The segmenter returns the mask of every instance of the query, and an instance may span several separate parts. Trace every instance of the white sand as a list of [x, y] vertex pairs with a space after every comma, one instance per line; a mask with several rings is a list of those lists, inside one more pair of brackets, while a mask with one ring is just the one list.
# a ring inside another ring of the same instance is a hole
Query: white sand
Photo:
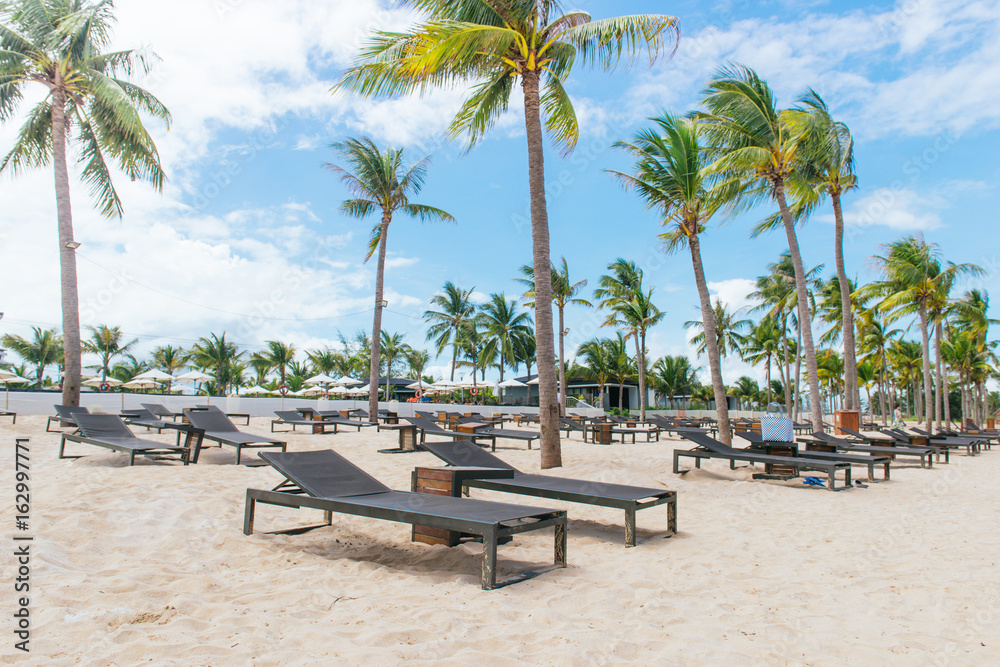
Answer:
[[[13, 535], [13, 435], [32, 437], [32, 654], [16, 656], [11, 633], [13, 556], [0, 556], [4, 602], [3, 661], [38, 665], [319, 665], [416, 661], [467, 666], [487, 657], [492, 664], [591, 664], [628, 661], [649, 664], [1000, 664], [1000, 448], [925, 470], [906, 460], [893, 467], [892, 481], [837, 493], [792, 482], [752, 482], [749, 469], [731, 471], [720, 461], [683, 476], [671, 474], [671, 442], [606, 446], [564, 440], [565, 467], [550, 474], [674, 489], [679, 492], [679, 536], [667, 539], [665, 506], [638, 512], [640, 546], [625, 549], [622, 511], [479, 491], [473, 496], [569, 510], [569, 566], [492, 592], [479, 590], [480, 546], [442, 547], [411, 543], [407, 525], [334, 514], [333, 526], [298, 535], [241, 534], [246, 487], [271, 488], [281, 480], [273, 469], [234, 466], [234, 449], [207, 449], [197, 467], [144, 461], [129, 469], [124, 455], [72, 443], [68, 452], [84, 458], [57, 460], [58, 434], [44, 434], [44, 417], [20, 417], [17, 426], [2, 425], [6, 539]], [[393, 488], [408, 489], [412, 467], [440, 465], [429, 453], [385, 455], [374, 450], [395, 445], [396, 434], [366, 432], [329, 435], [289, 434], [290, 450], [334, 448]], [[529, 532], [499, 549], [500, 574], [552, 565], [552, 532]], [[257, 529], [266, 531], [319, 522], [320, 512], [259, 506]], [[517, 442], [501, 441], [498, 454], [525, 471], [538, 470], [538, 453]], [[254, 419], [248, 431], [268, 433], [267, 419]]]

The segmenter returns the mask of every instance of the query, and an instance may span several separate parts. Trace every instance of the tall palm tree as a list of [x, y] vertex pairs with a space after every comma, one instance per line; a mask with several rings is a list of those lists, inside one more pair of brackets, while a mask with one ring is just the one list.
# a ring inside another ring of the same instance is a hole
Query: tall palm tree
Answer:
[[17, 335], [7, 334], [3, 336], [3, 344], [29, 364], [35, 368], [35, 386], [40, 389], [42, 385], [45, 368], [50, 365], [60, 363], [63, 357], [63, 346], [58, 333], [53, 329], [44, 330], [39, 327], [32, 327], [33, 337], [29, 340]]
[[[874, 256], [872, 260], [875, 266], [882, 274], [882, 279], [866, 286], [861, 291], [883, 298], [878, 307], [896, 318], [915, 314], [919, 315], [923, 363], [923, 392], [929, 406], [933, 396], [931, 386], [929, 331], [929, 310], [939, 297], [943, 285], [950, 284], [958, 275], [981, 275], [984, 271], [976, 265], [948, 263], [946, 267], [942, 267], [938, 245], [926, 243], [921, 235], [906, 237], [881, 247], [883, 254]], [[925, 429], [931, 430], [932, 409], [926, 410]]]
[[667, 252], [675, 252], [686, 244], [689, 250], [701, 309], [703, 330], [709, 332], [705, 341], [711, 380], [716, 402], [720, 438], [727, 444], [731, 442], [731, 432], [714, 317], [700, 250], [700, 236], [709, 221], [722, 205], [729, 201], [726, 190], [713, 187], [704, 160], [704, 151], [699, 141], [700, 125], [696, 122], [666, 114], [652, 119], [655, 127], [638, 132], [631, 142], [617, 142], [615, 146], [628, 152], [636, 160], [632, 173], [610, 171], [626, 188], [635, 192], [645, 201], [647, 208], [658, 210], [662, 216], [661, 224], [668, 229], [660, 235]]
[[842, 333], [845, 355], [844, 360], [846, 388], [845, 410], [859, 409], [860, 398], [858, 385], [854, 319], [852, 305], [852, 293], [846, 272], [843, 253], [844, 224], [841, 201], [842, 193], [858, 188], [858, 180], [855, 171], [853, 137], [845, 124], [834, 119], [825, 101], [813, 90], [809, 90], [800, 100], [800, 105], [787, 114], [790, 125], [806, 135], [803, 150], [802, 179], [807, 187], [798, 189], [796, 205], [804, 214], [816, 208], [822, 195], [829, 195], [834, 212], [835, 236], [834, 250], [836, 271], [840, 287]]
[[83, 349], [100, 357], [100, 365], [95, 367], [100, 371], [102, 382], [107, 379], [111, 366], [111, 362], [115, 357], [128, 353], [137, 342], [136, 338], [127, 343], [122, 342], [124, 335], [119, 326], [111, 327], [105, 325], [99, 325], [95, 327], [89, 327], [92, 336], [87, 340], [83, 341]]
[[253, 370], [256, 384], [262, 386], [267, 382], [267, 375], [274, 367], [274, 363], [269, 356], [263, 353], [255, 352], [250, 357], [247, 362], [248, 368]]
[[606, 356], [612, 377], [617, 381], [619, 388], [619, 400], [618, 409], [623, 409], [623, 401], [625, 393], [625, 381], [637, 376], [636, 360], [628, 355], [626, 338], [618, 331], [616, 338], [607, 339], [603, 341], [607, 349]]
[[822, 409], [809, 305], [807, 298], [806, 274], [798, 244], [793, 217], [786, 198], [786, 183], [802, 163], [801, 147], [804, 135], [790, 126], [786, 115], [777, 110], [772, 89], [752, 69], [734, 64], [722, 70], [709, 82], [702, 101], [709, 113], [699, 114], [706, 122], [713, 149], [718, 156], [713, 166], [726, 185], [740, 191], [744, 195], [734, 200], [736, 209], [747, 208], [763, 200], [773, 200], [778, 206], [786, 234], [795, 274], [798, 316], [808, 375], [813, 428], [822, 433]]
[[279, 375], [280, 385], [285, 385], [290, 364], [294, 362], [294, 358], [297, 351], [293, 344], [287, 344], [280, 341], [265, 341], [267, 348], [262, 352], [262, 356], [271, 362], [272, 368], [276, 369]]
[[406, 360], [409, 367], [408, 376], [412, 379], [417, 380], [422, 386], [424, 369], [430, 361], [430, 354], [425, 350], [417, 350], [411, 348], [406, 356]]
[[764, 317], [752, 329], [745, 339], [744, 356], [754, 367], [764, 362], [766, 371], [766, 400], [769, 405], [772, 399], [772, 391], [771, 368], [772, 360], [778, 355], [782, 348], [782, 336], [774, 319], [770, 317]]
[[211, 370], [215, 375], [214, 389], [220, 396], [225, 394], [226, 389], [238, 373], [237, 365], [244, 352], [239, 350], [235, 344], [226, 340], [226, 332], [219, 336], [213, 333], [206, 337], [201, 337], [191, 350], [191, 360], [194, 365], [204, 370]]
[[147, 371], [152, 368], [148, 361], [137, 359], [133, 354], [124, 354], [124, 361], [115, 365], [108, 374], [112, 377], [123, 382], [126, 382], [138, 375]]
[[656, 360], [651, 369], [651, 379], [655, 390], [669, 400], [672, 408], [674, 399], [678, 396], [690, 395], [693, 390], [698, 386], [697, 369], [692, 366], [687, 356], [673, 356], [667, 355]]
[[18, 174], [32, 167], [54, 166], [60, 266], [64, 356], [63, 405], [79, 405], [81, 365], [81, 341], [74, 233], [72, 220], [67, 145], [76, 143], [81, 180], [88, 186], [102, 215], [122, 217], [122, 205], [111, 179], [111, 164], [115, 164], [132, 180], [146, 180], [159, 192], [164, 178], [155, 144], [143, 125], [142, 114], [170, 123], [169, 112], [151, 93], [124, 79], [136, 71], [148, 74], [156, 55], [129, 50], [105, 51], [112, 41], [113, 7], [111, 0], [18, 0], [0, 3], [0, 123], [12, 119], [29, 85], [39, 83], [47, 89], [46, 97], [31, 109], [13, 147], [0, 163], [0, 173], [8, 169]]
[[[717, 298], [713, 307], [713, 317], [716, 327], [716, 336], [720, 356], [725, 357], [731, 353], [743, 357], [743, 349], [747, 341], [747, 335], [745, 331], [754, 324], [750, 319], [737, 319], [742, 308], [732, 312]], [[697, 320], [684, 322], [684, 327], [698, 331], [689, 341], [696, 345], [699, 355], [706, 351], [707, 344], [703, 321]]]
[[406, 334], [396, 333], [392, 333], [385, 330], [381, 331], [380, 352], [380, 356], [384, 359], [386, 367], [386, 400], [391, 400], [391, 387], [390, 380], [394, 374], [396, 362], [401, 359], [405, 359], [407, 355], [411, 350], [410, 346], [403, 342]]
[[[382, 312], [384, 307], [384, 272], [389, 226], [397, 212], [426, 221], [432, 220], [455, 221], [451, 215], [440, 209], [410, 202], [410, 197], [419, 194], [425, 180], [429, 156], [409, 166], [404, 166], [403, 149], [379, 148], [368, 138], [351, 138], [330, 145], [350, 166], [351, 171], [327, 162], [327, 168], [339, 176], [352, 197], [341, 203], [340, 210], [351, 217], [365, 218], [375, 213], [381, 214], [380, 220], [372, 227], [366, 261], [378, 250], [372, 340], [379, 341], [381, 337]], [[369, 369], [369, 414], [378, 415], [379, 345], [372, 345]]]
[[514, 366], [518, 341], [533, 335], [530, 316], [525, 312], [517, 312], [517, 303], [514, 299], [508, 300], [504, 293], [490, 294], [490, 300], [481, 306], [478, 316], [479, 324], [488, 348], [495, 349], [498, 355], [498, 365], [500, 373], [500, 382], [504, 382], [504, 370], [506, 366]]
[[879, 386], [880, 411], [884, 426], [887, 422], [888, 407], [886, 401], [888, 394], [888, 349], [893, 340], [903, 332], [899, 329], [890, 329], [879, 312], [874, 308], [860, 311], [858, 321], [858, 349], [863, 354], [862, 361], [871, 361], [877, 374], [877, 379]]
[[632, 338], [635, 342], [640, 404], [640, 419], [645, 419], [646, 398], [645, 361], [645, 342], [647, 330], [661, 321], [665, 315], [651, 302], [652, 288], [645, 292], [642, 284], [643, 272], [634, 262], [619, 258], [607, 266], [611, 273], [602, 275], [599, 282], [600, 286], [594, 292], [595, 299], [599, 300], [599, 308], [607, 310], [607, 316], [602, 326], [622, 328], [628, 331], [626, 338]]
[[604, 388], [613, 375], [613, 363], [610, 355], [611, 347], [606, 340], [594, 339], [583, 343], [576, 352], [582, 357], [584, 363], [581, 367], [585, 378], [595, 382], [598, 386], [598, 398], [596, 407], [603, 409], [604, 405]]
[[470, 298], [474, 289], [466, 290], [457, 287], [449, 280], [443, 287], [443, 292], [432, 297], [430, 305], [438, 310], [426, 310], [422, 318], [430, 324], [427, 333], [427, 340], [433, 340], [437, 347], [437, 353], [441, 354], [449, 344], [452, 348], [452, 359], [450, 380], [454, 381], [462, 330], [469, 325], [476, 309]]
[[[673, 49], [678, 34], [676, 17], [656, 15], [639, 15], [592, 21], [590, 15], [578, 9], [557, 17], [560, 8], [557, 0], [481, 0], [474, 2], [447, 0], [409, 0], [408, 4], [427, 15], [427, 21], [404, 33], [376, 32], [354, 66], [347, 71], [338, 86], [369, 96], [391, 95], [473, 82], [472, 89], [449, 128], [452, 138], [467, 134], [470, 147], [480, 140], [509, 107], [516, 80], [521, 83], [527, 141], [533, 259], [536, 281], [536, 302], [551, 302], [550, 250], [544, 175], [543, 128], [565, 152], [571, 151], [580, 135], [576, 116], [564, 85], [578, 54], [582, 60], [612, 70], [626, 54], [629, 65], [636, 61], [637, 50], [644, 49], [652, 61]], [[561, 466], [555, 364], [542, 363], [539, 367], [539, 383], [542, 469]], [[555, 359], [551, 309], [536, 310], [536, 345], [539, 360]]]
[[[564, 310], [567, 305], [577, 305], [592, 307], [590, 302], [577, 296], [588, 284], [586, 279], [573, 282], [569, 276], [568, 265], [565, 257], [561, 257], [561, 267], [552, 265], [551, 270], [552, 300], [558, 311], [558, 323], [557, 332], [558, 338], [560, 402], [561, 414], [565, 414], [567, 399], [566, 368], [564, 350], [564, 339], [567, 332], [564, 322]], [[519, 270], [524, 277], [515, 279], [527, 288], [523, 296], [528, 307], [535, 308], [534, 294], [535, 290], [534, 277], [534, 268], [524, 264]]]
[[[169, 375], [173, 375], [184, 367], [190, 357], [190, 353], [182, 348], [168, 345], [158, 347], [153, 350], [153, 361], [156, 367], [162, 370]], [[164, 388], [164, 393], [169, 394], [171, 393], [172, 380], [168, 380]]]

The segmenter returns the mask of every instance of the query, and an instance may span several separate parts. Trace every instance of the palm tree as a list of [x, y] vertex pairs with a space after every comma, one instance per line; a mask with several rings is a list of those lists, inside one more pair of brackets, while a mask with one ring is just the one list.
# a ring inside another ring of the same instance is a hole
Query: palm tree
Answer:
[[88, 185], [102, 215], [122, 217], [122, 204], [111, 180], [111, 163], [115, 164], [132, 180], [146, 180], [159, 192], [164, 178], [156, 148], [142, 122], [142, 114], [170, 123], [169, 112], [151, 93], [121, 78], [137, 70], [147, 75], [156, 55], [128, 50], [104, 52], [112, 41], [113, 6], [110, 0], [91, 2], [83, 0], [18, 0], [0, 4], [0, 123], [14, 116], [28, 84], [39, 83], [47, 89], [46, 97], [31, 109], [12, 149], [0, 163], [0, 173], [8, 169], [18, 174], [32, 167], [54, 166], [62, 299], [62, 321], [64, 353], [63, 405], [79, 406], [81, 363], [81, 342], [74, 234], [73, 230], [67, 148], [74, 128], [82, 181]]
[[651, 379], [655, 390], [669, 400], [672, 408], [674, 397], [689, 395], [699, 384], [697, 378], [697, 369], [691, 366], [690, 360], [685, 356], [673, 356], [667, 355], [656, 360], [652, 366], [651, 373]]
[[[561, 267], [551, 266], [552, 299], [558, 311], [559, 371], [559, 385], [561, 389], [560, 404], [561, 414], [565, 414], [567, 398], [566, 369], [564, 351], [564, 339], [569, 330], [565, 328], [564, 319], [564, 311], [566, 306], [571, 304], [592, 307], [590, 302], [577, 296], [587, 285], [586, 279], [573, 283], [569, 276], [567, 260], [562, 256], [561, 261]], [[534, 295], [535, 288], [533, 267], [524, 264], [519, 270], [524, 277], [514, 279], [526, 286], [523, 296], [526, 300], [526, 305], [531, 308], [535, 308]]]
[[[883, 275], [883, 279], [870, 284], [860, 291], [883, 298], [878, 307], [884, 312], [892, 313], [894, 318], [918, 314], [920, 323], [923, 364], [923, 392], [929, 404], [932, 399], [930, 361], [929, 328], [929, 310], [939, 297], [943, 286], [951, 283], [958, 275], [981, 275], [984, 271], [974, 264], [956, 264], [949, 262], [946, 268], [942, 267], [939, 250], [937, 244], [928, 244], [921, 235], [906, 237], [881, 247], [883, 254], [872, 258], [873, 262]], [[931, 409], [926, 410], [925, 429], [931, 431]]]
[[247, 363], [248, 367], [254, 371], [255, 384], [262, 386], [267, 382], [267, 374], [274, 368], [274, 364], [270, 358], [263, 353], [257, 352], [251, 355]]
[[825, 102], [815, 91], [810, 90], [800, 100], [800, 106], [787, 114], [789, 123], [805, 135], [803, 151], [802, 178], [809, 187], [799, 189], [796, 203], [801, 212], [806, 214], [816, 208], [823, 194], [829, 195], [834, 212], [835, 232], [834, 254], [841, 304], [841, 318], [845, 357], [846, 402], [844, 408], [850, 410], [859, 409], [860, 398], [858, 385], [854, 322], [852, 306], [852, 293], [845, 269], [843, 250], [844, 225], [841, 201], [842, 193], [858, 188], [858, 180], [854, 170], [853, 137], [845, 124], [834, 119]]
[[212, 370], [215, 376], [214, 389], [220, 396], [224, 394], [227, 387], [238, 374], [236, 366], [244, 351], [239, 351], [234, 343], [226, 340], [225, 331], [221, 336], [211, 333], [209, 337], [201, 337], [191, 350], [191, 359], [194, 365], [205, 370]]
[[408, 376], [412, 379], [417, 380], [422, 385], [422, 381], [424, 370], [430, 361], [430, 354], [425, 350], [417, 350], [411, 348], [405, 357], [409, 368]]
[[700, 234], [718, 209], [729, 200], [724, 190], [712, 187], [703, 157], [704, 151], [699, 143], [699, 123], [665, 114], [651, 119], [656, 124], [654, 128], [641, 131], [635, 135], [632, 142], [617, 142], [615, 146], [625, 150], [636, 160], [632, 174], [610, 171], [625, 187], [638, 193], [648, 208], [658, 210], [662, 216], [661, 224], [668, 229], [660, 235], [667, 252], [674, 252], [686, 244], [690, 253], [701, 310], [703, 331], [709, 332], [704, 344], [709, 360], [709, 370], [716, 402], [720, 438], [727, 444], [731, 442], [731, 432], [715, 323], [700, 250]]
[[804, 136], [790, 127], [786, 114], [777, 112], [772, 89], [752, 70], [738, 64], [723, 69], [709, 82], [703, 101], [709, 113], [699, 115], [707, 121], [707, 131], [718, 157], [713, 167], [726, 185], [743, 193], [742, 197], [734, 199], [734, 209], [746, 208], [764, 200], [773, 200], [778, 206], [786, 234], [795, 274], [798, 316], [809, 381], [813, 427], [822, 433], [822, 410], [809, 306], [807, 296], [806, 274], [799, 248], [792, 215], [785, 194], [786, 183], [802, 163], [801, 146]]
[[771, 368], [772, 359], [778, 355], [782, 348], [782, 336], [774, 319], [770, 317], [764, 317], [760, 322], [754, 325], [750, 333], [745, 337], [744, 356], [752, 365], [756, 366], [763, 362], [766, 370], [767, 402], [770, 405], [772, 398], [772, 391]]
[[499, 381], [504, 382], [504, 370], [506, 366], [514, 367], [517, 347], [519, 340], [533, 335], [530, 316], [525, 312], [517, 313], [516, 300], [508, 300], [503, 293], [490, 295], [490, 300], [481, 306], [478, 316], [479, 324], [487, 347], [494, 349], [498, 355], [498, 367], [500, 372]]
[[623, 400], [625, 392], [625, 381], [636, 376], [636, 369], [635, 359], [629, 356], [625, 337], [619, 332], [615, 338], [602, 341], [606, 347], [606, 357], [612, 377], [617, 380], [619, 388], [619, 410], [623, 409]]
[[[340, 211], [350, 216], [362, 219], [379, 212], [382, 218], [372, 227], [366, 261], [378, 250], [372, 340], [377, 341], [381, 338], [382, 312], [384, 308], [384, 270], [389, 226], [395, 213], [399, 212], [425, 221], [434, 220], [454, 221], [453, 217], [443, 210], [421, 204], [410, 203], [410, 197], [419, 194], [425, 180], [429, 156], [404, 168], [403, 149], [380, 149], [368, 138], [351, 138], [330, 145], [350, 166], [351, 171], [330, 163], [325, 166], [342, 179], [352, 197], [342, 202]], [[379, 345], [372, 345], [369, 369], [369, 414], [378, 415]]]
[[745, 405], [752, 409], [753, 403], [757, 402], [760, 391], [757, 381], [747, 376], [741, 376], [736, 383], [731, 389], [730, 393], [737, 398], [738, 405]]
[[581, 367], [584, 377], [598, 384], [598, 398], [596, 407], [603, 409], [604, 405], [604, 390], [607, 383], [613, 376], [613, 363], [610, 357], [611, 348], [607, 340], [595, 339], [583, 343], [576, 352], [583, 358], [584, 363]]
[[443, 285], [443, 293], [433, 296], [429, 304], [439, 310], [426, 310], [422, 318], [430, 324], [427, 333], [427, 340], [433, 340], [437, 346], [437, 353], [441, 354], [447, 345], [452, 345], [452, 359], [450, 380], [454, 381], [455, 370], [460, 344], [461, 332], [469, 323], [476, 309], [470, 298], [474, 289], [462, 290], [449, 281]]
[[648, 328], [660, 322], [665, 315], [651, 302], [652, 288], [647, 291], [642, 290], [643, 271], [633, 262], [619, 258], [607, 266], [612, 275], [601, 275], [599, 288], [595, 290], [594, 297], [600, 301], [598, 308], [607, 309], [608, 314], [602, 326], [608, 326], [627, 329], [628, 333], [626, 339], [631, 337], [635, 341], [640, 404], [640, 419], [645, 419], [646, 397], [646, 380], [645, 340]]
[[89, 327], [91, 334], [90, 338], [83, 342], [83, 349], [90, 353], [99, 355], [101, 362], [96, 368], [100, 371], [102, 382], [106, 380], [110, 371], [110, 361], [120, 355], [127, 353], [138, 341], [134, 339], [127, 343], [123, 343], [123, 333], [119, 327], [109, 327], [105, 325], [99, 325], [95, 327]]
[[[743, 358], [743, 349], [747, 341], [747, 335], [742, 333], [754, 324], [750, 319], [736, 319], [742, 309], [731, 311], [717, 298], [713, 307], [713, 317], [716, 327], [716, 336], [720, 357], [725, 357], [732, 353]], [[684, 328], [693, 328], [699, 331], [690, 339], [691, 343], [697, 345], [697, 351], [699, 355], [706, 351], [707, 344], [703, 322], [698, 320], [684, 322]]]
[[883, 425], [887, 423], [887, 408], [886, 399], [888, 395], [888, 349], [893, 340], [903, 332], [899, 329], [889, 329], [878, 311], [873, 308], [860, 311], [858, 322], [858, 348], [863, 356], [863, 361], [871, 361], [878, 375], [880, 407]]
[[114, 366], [108, 374], [112, 377], [123, 382], [127, 382], [136, 376], [151, 369], [151, 364], [147, 361], [138, 359], [132, 354], [124, 355], [125, 361]]
[[[629, 16], [593, 21], [588, 13], [576, 10], [555, 18], [549, 15], [560, 10], [556, 0], [454, 2], [450, 0], [410, 0], [409, 4], [427, 16], [427, 21], [405, 33], [376, 32], [354, 66], [347, 71], [338, 86], [369, 96], [408, 93], [433, 87], [476, 82], [449, 128], [453, 138], [467, 133], [470, 149], [496, 122], [509, 107], [516, 79], [521, 82], [527, 143], [533, 258], [537, 303], [549, 303], [552, 296], [548, 221], [545, 191], [542, 117], [548, 134], [565, 152], [571, 151], [580, 135], [575, 113], [563, 85], [579, 53], [584, 62], [593, 62], [612, 70], [627, 52], [629, 65], [643, 46], [652, 61], [665, 52], [671, 53], [678, 34], [676, 17], [656, 15]], [[542, 363], [539, 367], [541, 468], [561, 466], [555, 364]], [[551, 309], [536, 310], [536, 346], [539, 360], [555, 359]]]
[[[168, 345], [155, 348], [152, 353], [154, 365], [168, 374], [173, 375], [178, 371], [183, 368], [190, 358], [190, 353], [182, 348]], [[164, 393], [169, 394], [171, 393], [172, 380], [168, 380], [164, 389]]]
[[290, 364], [293, 364], [296, 351], [294, 345], [284, 343], [280, 341], [264, 341], [267, 346], [265, 351], [260, 354], [271, 363], [272, 368], [277, 370], [279, 375], [280, 385], [286, 385], [287, 372]]
[[42, 385], [45, 368], [50, 365], [61, 363], [63, 356], [63, 346], [58, 333], [53, 329], [44, 330], [36, 326], [32, 327], [33, 337], [29, 340], [17, 335], [7, 334], [3, 336], [3, 344], [29, 364], [35, 368], [36, 387], [40, 389]]
[[397, 361], [401, 358], [405, 359], [407, 355], [411, 350], [410, 346], [403, 342], [406, 334], [392, 333], [384, 330], [381, 331], [380, 350], [380, 356], [384, 359], [386, 367], [386, 400], [390, 400], [391, 396], [391, 389], [390, 380], [394, 374], [394, 367]]
[[866, 395], [868, 407], [868, 412], [870, 419], [873, 414], [873, 408], [871, 398], [870, 387], [878, 381], [878, 370], [873, 359], [864, 359], [857, 366], [859, 386], [866, 390]]

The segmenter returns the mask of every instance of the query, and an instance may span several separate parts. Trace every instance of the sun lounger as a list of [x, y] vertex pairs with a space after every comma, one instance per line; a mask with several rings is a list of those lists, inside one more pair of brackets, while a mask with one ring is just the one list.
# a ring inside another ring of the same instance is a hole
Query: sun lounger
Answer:
[[[854, 465], [866, 466], [868, 471], [868, 482], [876, 482], [874, 474], [876, 465], [883, 465], [883, 481], [888, 481], [890, 477], [890, 470], [891, 458], [887, 456], [877, 456], [865, 454], [849, 453], [827, 452], [808, 450], [802, 453], [806, 458], [844, 462]], [[762, 438], [760, 433], [754, 431], [738, 430], [733, 434], [750, 442], [754, 449], [770, 443]], [[779, 443], [797, 448], [797, 443], [791, 442]]]
[[895, 438], [897, 442], [912, 446], [914, 437], [920, 439], [927, 441], [927, 446], [940, 449], [958, 449], [965, 448], [968, 455], [971, 456], [976, 455], [979, 451], [979, 446], [978, 442], [966, 440], [961, 442], [955, 441], [948, 442], [940, 440], [935, 440], [925, 435], [912, 434], [900, 429], [884, 429], [882, 432]]
[[533, 440], [540, 438], [540, 433], [536, 432], [510, 429], [492, 428], [488, 428], [476, 431], [476, 435], [482, 435], [493, 436], [494, 440], [492, 446], [494, 452], [496, 448], [496, 439], [508, 439], [524, 441], [527, 443], [527, 449], [532, 449], [531, 444]]
[[272, 419], [270, 428], [272, 433], [276, 432], [275, 425], [291, 425], [292, 429], [286, 429], [282, 432], [294, 431], [298, 425], [306, 426], [314, 431], [318, 428], [320, 432], [325, 434], [327, 426], [333, 426], [335, 434], [336, 432], [336, 424], [326, 422], [323, 420], [318, 420], [305, 417], [297, 411], [293, 410], [286, 411], [274, 411], [278, 419]]
[[155, 416], [162, 419], [168, 418], [172, 420], [178, 419], [184, 416], [185, 412], [175, 412], [169, 409], [162, 404], [144, 403], [139, 403], [142, 407], [148, 410]]
[[[586, 424], [582, 424], [567, 418], [560, 418], [560, 430], [566, 431], [566, 436], [568, 439], [570, 432], [582, 433], [585, 443], [587, 440], [588, 429]], [[520, 424], [520, 419], [518, 423]]]
[[250, 421], [250, 413], [232, 413], [226, 412], [217, 406], [209, 404], [205, 404], [203, 405], [197, 405], [193, 408], [188, 409], [185, 413], [186, 414], [192, 411], [199, 411], [206, 410], [219, 412], [231, 419], [236, 418], [244, 419], [244, 425], [249, 425]]
[[554, 565], [565, 568], [567, 512], [551, 509], [391, 490], [332, 450], [284, 453], [263, 452], [259, 456], [284, 476], [285, 480], [271, 491], [247, 489], [244, 534], [252, 535], [257, 502], [293, 508], [316, 508], [324, 511], [325, 525], [332, 525], [332, 512], [347, 514], [435, 528], [478, 536], [483, 541], [482, 589], [489, 590], [497, 587], [496, 559], [498, 542], [524, 532], [554, 527]]
[[203, 431], [205, 439], [236, 448], [236, 464], [240, 465], [243, 448], [256, 448], [279, 447], [284, 452], [286, 448], [286, 442], [239, 431], [228, 417], [220, 411], [214, 410], [192, 410], [187, 413], [188, 419], [194, 427]]
[[173, 422], [164, 422], [146, 408], [133, 408], [120, 411], [120, 415], [127, 425], [132, 425], [144, 427], [148, 430], [155, 430], [159, 433]]
[[990, 434], [990, 432], [978, 432], [978, 433], [967, 431], [955, 431], [949, 428], [940, 428], [938, 434], [942, 436], [959, 437], [975, 437], [982, 438], [982, 447], [986, 449], [992, 449], [993, 440], [997, 439], [999, 437]]
[[406, 417], [405, 420], [417, 427], [420, 432], [420, 444], [424, 444], [427, 435], [458, 439], [470, 440], [477, 443], [481, 440], [487, 440], [495, 451], [495, 437], [490, 435], [479, 432], [471, 433], [465, 433], [442, 428], [433, 421], [416, 417]]
[[77, 427], [74, 415], [80, 413], [89, 414], [89, 408], [78, 406], [53, 405], [57, 415], [47, 417], [46, 432], [51, 432], [50, 427], [53, 422], [58, 423], [59, 427], [72, 426]]
[[965, 447], [972, 444], [976, 453], [982, 452], [983, 447], [989, 445], [989, 438], [969, 433], [953, 435], [943, 434], [933, 434], [917, 427], [910, 427], [910, 431], [921, 437], [927, 437], [932, 444], [942, 444], [946, 446]]
[[838, 470], [843, 471], [845, 476], [845, 488], [851, 486], [851, 473], [850, 464], [841, 462], [816, 459], [799, 456], [786, 456], [770, 455], [752, 451], [736, 449], [716, 440], [702, 430], [678, 428], [678, 433], [683, 437], [697, 444], [698, 448], [691, 450], [674, 450], [674, 474], [680, 473], [679, 460], [682, 457], [694, 458], [696, 467], [700, 468], [701, 459], [721, 459], [729, 461], [731, 469], [735, 469], [737, 461], [744, 461], [752, 464], [789, 466], [797, 470], [816, 470], [826, 472], [828, 477], [827, 488], [831, 491], [836, 491], [835, 476]]
[[133, 466], [136, 454], [159, 460], [178, 460], [185, 464], [197, 462], [202, 440], [200, 434], [196, 435], [191, 446], [171, 445], [136, 437], [119, 417], [114, 415], [80, 413], [76, 412], [74, 418], [80, 433], [64, 433], [61, 438], [58, 458], [64, 458], [65, 445], [67, 441], [97, 446], [129, 454], [129, 465]]
[[[919, 456], [921, 467], [931, 467], [933, 463], [933, 454], [937, 451], [933, 448], [929, 447], [895, 446], [876, 446], [859, 444], [827, 433], [815, 433], [798, 440], [816, 442], [850, 452], [875, 454], [893, 457], [900, 456]], [[945, 449], [946, 463], [949, 452]]]
[[422, 447], [452, 466], [510, 470], [514, 476], [510, 478], [488, 478], [463, 480], [464, 486], [612, 508], [625, 510], [625, 544], [629, 547], [636, 546], [635, 515], [638, 510], [666, 504], [668, 537], [677, 533], [676, 491], [607, 483], [551, 476], [522, 473], [504, 461], [466, 440], [424, 443]]
[[356, 428], [359, 433], [362, 428], [369, 427], [378, 427], [375, 422], [362, 421], [349, 418], [342, 415], [340, 411], [318, 411], [311, 408], [296, 408], [296, 411], [300, 413], [303, 417], [315, 419], [317, 415], [321, 417], [324, 423], [330, 425], [334, 425], [334, 433], [337, 433], [337, 427], [340, 426]]

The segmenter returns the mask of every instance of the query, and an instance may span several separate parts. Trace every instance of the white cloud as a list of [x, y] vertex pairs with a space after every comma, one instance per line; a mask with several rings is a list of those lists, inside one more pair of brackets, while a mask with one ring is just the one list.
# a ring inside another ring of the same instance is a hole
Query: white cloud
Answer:
[[[906, 189], [878, 188], [855, 201], [844, 213], [844, 221], [847, 226], [861, 229], [873, 226], [885, 226], [898, 231], [917, 231], [932, 230], [941, 227], [941, 217], [936, 211], [944, 207], [947, 203], [942, 198], [931, 195], [922, 195], [912, 190]], [[819, 218], [828, 222], [834, 221], [832, 215], [825, 215]]]
[[746, 308], [755, 304], [749, 299], [749, 294], [757, 288], [754, 280], [741, 278], [707, 283], [713, 304], [717, 298], [727, 306], [728, 311], [734, 311]]

